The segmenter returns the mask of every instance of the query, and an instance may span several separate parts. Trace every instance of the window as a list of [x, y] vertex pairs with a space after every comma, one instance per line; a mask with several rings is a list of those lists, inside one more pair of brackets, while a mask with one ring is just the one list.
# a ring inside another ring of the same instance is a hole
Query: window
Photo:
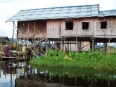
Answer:
[[73, 30], [73, 22], [71, 21], [67, 21], [66, 24], [66, 30]]
[[107, 27], [107, 21], [103, 21], [102, 23], [101, 21], [101, 29], [106, 29]]
[[82, 29], [89, 29], [89, 22], [82, 22]]

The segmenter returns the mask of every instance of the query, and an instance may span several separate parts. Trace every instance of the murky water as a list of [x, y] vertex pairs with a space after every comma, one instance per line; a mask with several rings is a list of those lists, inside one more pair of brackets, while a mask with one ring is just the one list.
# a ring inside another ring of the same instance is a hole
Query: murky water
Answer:
[[37, 67], [33, 66], [33, 68], [31, 68], [28, 66], [14, 67], [15, 66], [11, 67], [6, 67], [9, 69], [2, 68], [0, 71], [0, 87], [116, 87], [116, 72], [112, 71], [100, 70], [94, 69], [96, 70], [91, 69], [73, 68], [74, 69], [67, 68], [63, 68], [41, 67]]

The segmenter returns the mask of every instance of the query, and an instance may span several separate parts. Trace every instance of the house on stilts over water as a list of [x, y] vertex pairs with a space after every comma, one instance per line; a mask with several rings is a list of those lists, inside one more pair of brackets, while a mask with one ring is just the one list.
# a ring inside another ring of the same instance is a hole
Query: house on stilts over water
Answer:
[[[94, 50], [94, 45], [98, 42], [108, 43], [109, 42], [115, 42], [116, 40], [116, 10], [108, 10], [100, 11], [99, 6], [99, 4], [96, 4], [92, 5], [88, 5], [70, 6], [56, 7], [44, 8], [34, 9], [22, 10], [6, 21], [9, 22], [13, 22], [13, 29], [17, 31], [17, 38], [21, 40], [27, 40], [31, 42], [31, 46], [34, 45], [34, 46], [39, 44], [43, 42], [52, 43], [61, 50], [63, 50], [65, 47], [69, 52], [70, 50], [81, 51]], [[17, 25], [16, 27], [16, 23], [17, 21]]]

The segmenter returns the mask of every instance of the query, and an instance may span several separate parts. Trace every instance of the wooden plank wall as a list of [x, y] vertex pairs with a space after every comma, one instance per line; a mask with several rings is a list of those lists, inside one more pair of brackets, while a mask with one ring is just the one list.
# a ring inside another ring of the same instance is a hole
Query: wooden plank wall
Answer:
[[[111, 17], [109, 18], [87, 18], [73, 19], [73, 30], [66, 30], [65, 28], [66, 24], [65, 23], [65, 19], [47, 20], [46, 21], [44, 20], [32, 21], [18, 22], [18, 29], [19, 29], [21, 33], [18, 32], [18, 38], [26, 38], [31, 36], [34, 35], [34, 23], [35, 21], [35, 27], [37, 30], [36, 29], [35, 33], [42, 31], [43, 32], [34, 36], [37, 38], [41, 38], [46, 36], [48, 38], [61, 38], [61, 36], [68, 37], [66, 36], [70, 37], [71, 36], [76, 37], [81, 36], [79, 37], [83, 36], [86, 37], [88, 35], [94, 35], [96, 37], [109, 37], [111, 38], [116, 36], [116, 16], [115, 18]], [[82, 29], [82, 22], [89, 22], [89, 29], [86, 30]], [[100, 26], [100, 22], [102, 22], [103, 21], [107, 21], [107, 29], [101, 29]], [[29, 31], [28, 32], [28, 28], [29, 26]], [[28, 24], [29, 24], [31, 25], [28, 26]]]
[[63, 25], [62, 20], [47, 20], [47, 38], [59, 38], [60, 36], [60, 35], [61, 31], [60, 33], [61, 29], [62, 25]]
[[[96, 27], [96, 32], [95, 30], [96, 34], [95, 36], [100, 37], [108, 37], [113, 38], [111, 37], [116, 37], [116, 17], [112, 17], [108, 18], [100, 18], [96, 19], [96, 26], [93, 27]], [[102, 22], [103, 21], [107, 21], [107, 28], [105, 29], [101, 29], [100, 26], [100, 22]]]
[[[91, 19], [73, 19], [73, 30], [66, 30], [65, 27], [65, 20], [63, 21], [64, 27], [62, 27], [61, 32], [61, 36], [82, 36], [86, 35], [84, 36], [89, 35], [93, 35], [93, 25], [92, 27], [93, 23], [93, 19], [89, 18]], [[82, 29], [82, 22], [89, 22], [89, 29], [85, 30]]]

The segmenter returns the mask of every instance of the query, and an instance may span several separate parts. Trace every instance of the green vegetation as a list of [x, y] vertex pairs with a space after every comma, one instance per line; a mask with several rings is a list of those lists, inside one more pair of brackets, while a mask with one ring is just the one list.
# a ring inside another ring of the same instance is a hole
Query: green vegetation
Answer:
[[32, 65], [43, 66], [61, 67], [76, 68], [80, 67], [83, 68], [92, 68], [106, 70], [104, 69], [109, 70], [116, 70], [116, 55], [115, 53], [109, 54], [111, 55], [106, 55], [102, 52], [97, 51], [97, 50], [94, 52], [89, 51], [87, 52], [73, 52], [75, 51], [65, 52], [53, 50], [50, 50], [49, 53], [45, 54], [47, 55], [41, 56], [40, 56], [37, 58], [30, 60], [30, 64]]

